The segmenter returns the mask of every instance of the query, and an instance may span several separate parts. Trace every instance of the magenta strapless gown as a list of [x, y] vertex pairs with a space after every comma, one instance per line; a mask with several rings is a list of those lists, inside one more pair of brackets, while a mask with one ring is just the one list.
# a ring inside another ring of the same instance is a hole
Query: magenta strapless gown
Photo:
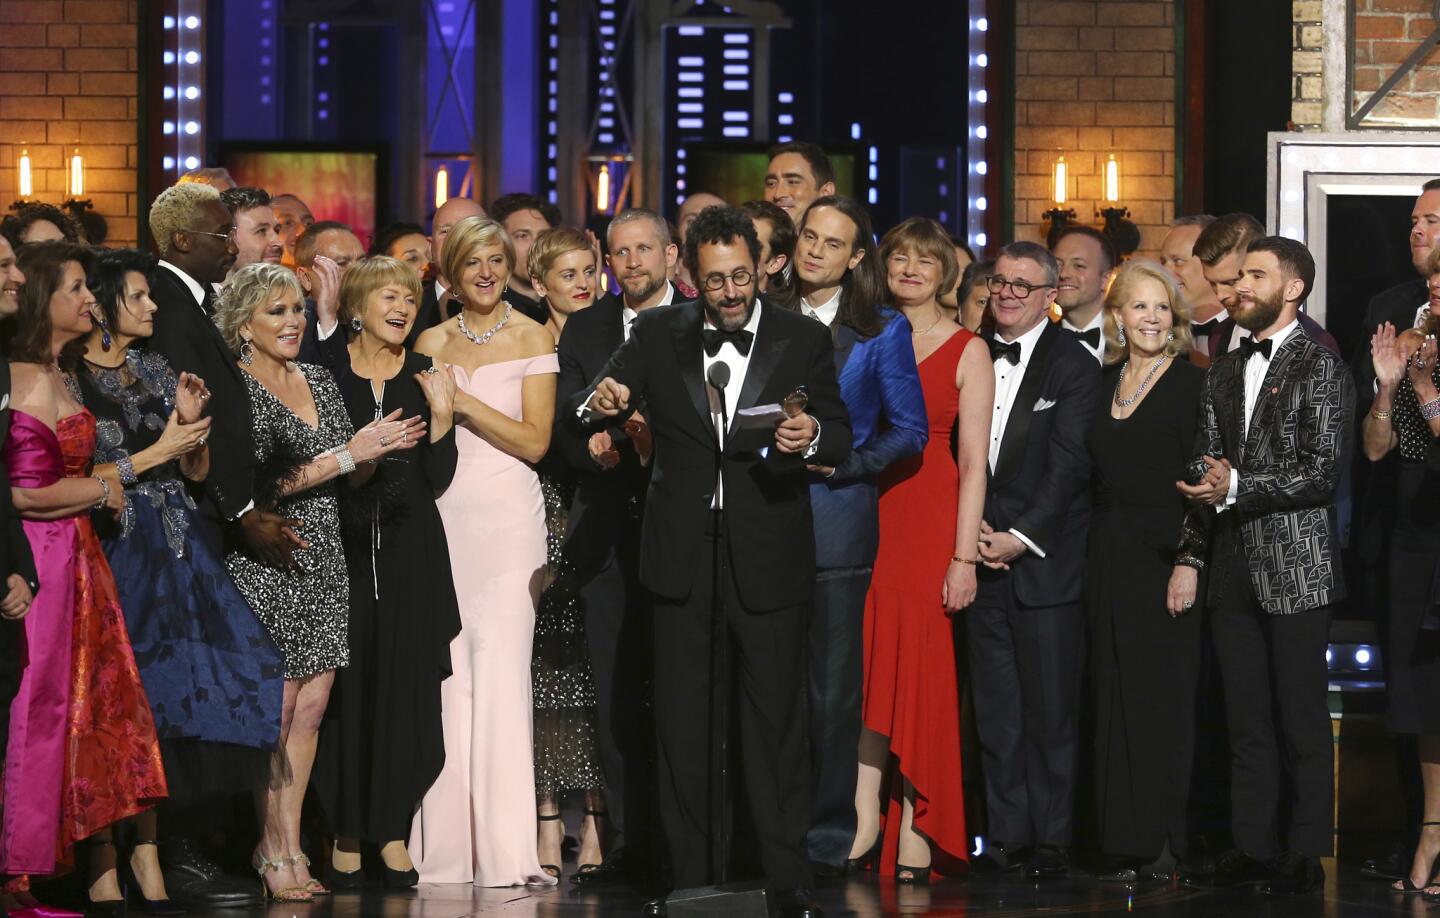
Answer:
[[[538, 596], [546, 562], [546, 535], [542, 491], [534, 469], [466, 429], [457, 426], [458, 465], [452, 484], [437, 502], [445, 529], [462, 626], [451, 646], [452, 675], [441, 685], [445, 759], [442, 772], [426, 794], [415, 819], [409, 848], [423, 883], [468, 883], [491, 887], [557, 883], [539, 866], [532, 735], [531, 657]], [[521, 387], [526, 376], [558, 373], [558, 358], [551, 354], [480, 366], [470, 375], [454, 367], [460, 389], [513, 418], [521, 419]]]
[[[128, 637], [113, 576], [86, 512], [63, 519], [21, 521], [33, 553], [41, 589], [23, 623], [28, 661], [11, 713], [4, 781], [3, 829], [0, 833], [0, 874], [49, 874], [56, 870], [57, 858], [68, 859], [72, 843], [155, 804], [167, 791], [154, 723]], [[60, 420], [54, 431], [25, 412], [14, 411], [3, 451], [11, 486], [40, 489], [65, 478], [89, 475], [96, 434], [94, 416], [84, 410]]]

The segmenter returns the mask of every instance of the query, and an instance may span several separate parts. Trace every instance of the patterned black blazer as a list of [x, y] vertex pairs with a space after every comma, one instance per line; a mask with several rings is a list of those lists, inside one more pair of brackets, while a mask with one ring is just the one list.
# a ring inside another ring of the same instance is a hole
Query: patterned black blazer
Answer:
[[1205, 468], [1202, 456], [1226, 457], [1238, 474], [1236, 503], [1222, 513], [1207, 505], [1191, 504], [1182, 531], [1179, 558], [1204, 562], [1212, 559], [1219, 569], [1208, 579], [1205, 601], [1212, 607], [1222, 599], [1227, 582], [1227, 567], [1238, 537], [1241, 541], [1255, 595], [1269, 614], [1291, 614], [1334, 603], [1345, 596], [1334, 496], [1347, 452], [1353, 442], [1352, 422], [1355, 394], [1353, 379], [1343, 361], [1300, 330], [1276, 348], [1256, 399], [1248, 434], [1244, 430], [1244, 361], [1237, 350], [1218, 357], [1209, 369], [1203, 388], [1191, 481], [1197, 480]]

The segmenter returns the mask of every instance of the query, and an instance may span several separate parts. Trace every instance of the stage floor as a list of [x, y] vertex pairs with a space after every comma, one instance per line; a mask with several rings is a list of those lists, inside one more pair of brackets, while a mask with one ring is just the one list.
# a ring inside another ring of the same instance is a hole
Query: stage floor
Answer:
[[[1350, 866], [1336, 874], [1333, 861], [1326, 861], [1327, 882], [1324, 894], [1295, 899], [1268, 898], [1248, 891], [1200, 892], [1176, 886], [1134, 888], [1097, 885], [1078, 874], [1073, 878], [1036, 884], [1008, 876], [936, 881], [930, 888], [901, 888], [868, 876], [819, 887], [816, 897], [829, 916], [919, 914], [973, 916], [1067, 915], [1139, 913], [1154, 917], [1215, 918], [1326, 916], [1330, 918], [1431, 914], [1431, 907], [1417, 895], [1405, 896], [1390, 891], [1387, 884], [1362, 877]], [[213, 918], [281, 918], [462, 918], [469, 915], [542, 916], [603, 918], [638, 915], [645, 896], [622, 888], [580, 892], [566, 881], [558, 890], [480, 889], [450, 885], [430, 885], [405, 893], [388, 893], [376, 885], [359, 894], [337, 895], [301, 905], [271, 905], [268, 909], [216, 911]]]

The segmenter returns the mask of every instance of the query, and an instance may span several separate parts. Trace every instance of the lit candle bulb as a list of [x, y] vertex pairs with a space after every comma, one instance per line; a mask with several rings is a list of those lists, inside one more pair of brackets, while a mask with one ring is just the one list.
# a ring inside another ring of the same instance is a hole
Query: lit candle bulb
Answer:
[[77, 200], [81, 198], [85, 190], [83, 157], [79, 153], [77, 147], [69, 161], [69, 167], [67, 171], [67, 192], [70, 199]]
[[1104, 196], [1106, 201], [1112, 204], [1118, 203], [1120, 199], [1120, 176], [1119, 165], [1113, 152], [1109, 157], [1105, 167]]
[[445, 164], [441, 164], [436, 172], [434, 202], [437, 209], [447, 201], [449, 196], [448, 185], [449, 181], [448, 174], [448, 168]]
[[1057, 205], [1064, 205], [1068, 199], [1068, 166], [1062, 153], [1054, 162], [1053, 189], [1053, 199]]
[[27, 148], [22, 150], [18, 165], [19, 198], [25, 200], [33, 195], [33, 181], [32, 168], [30, 156]]
[[608, 211], [610, 207], [610, 183], [611, 177], [609, 163], [601, 165], [598, 175], [596, 189], [596, 202], [597, 210], [603, 213]]

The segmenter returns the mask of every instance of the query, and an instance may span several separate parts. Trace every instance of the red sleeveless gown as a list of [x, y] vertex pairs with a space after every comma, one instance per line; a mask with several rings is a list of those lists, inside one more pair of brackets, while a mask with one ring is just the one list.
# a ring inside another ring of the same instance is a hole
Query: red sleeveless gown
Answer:
[[[897, 461], [880, 476], [879, 545], [865, 611], [863, 721], [868, 729], [888, 737], [901, 774], [916, 788], [915, 828], [931, 841], [935, 872], [952, 874], [962, 871], [968, 852], [962, 784], [959, 703], [952, 624], [942, 605], [943, 582], [954, 550], [959, 485], [956, 461], [950, 450], [951, 432], [958, 413], [957, 363], [974, 334], [962, 328], [918, 365], [930, 431], [923, 453]], [[880, 873], [894, 876], [900, 824], [899, 782], [893, 782], [895, 792], [882, 826], [885, 837]]]

